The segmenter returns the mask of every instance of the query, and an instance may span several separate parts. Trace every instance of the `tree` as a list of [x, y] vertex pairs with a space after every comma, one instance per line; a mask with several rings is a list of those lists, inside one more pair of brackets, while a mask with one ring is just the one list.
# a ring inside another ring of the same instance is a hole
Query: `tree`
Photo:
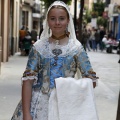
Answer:
[[104, 26], [106, 29], [107, 25], [107, 19], [106, 19], [102, 17], [98, 17], [97, 20], [97, 25], [100, 26]]
[[82, 28], [83, 21], [82, 17], [83, 18], [84, 3], [84, 0], [81, 0], [80, 2], [81, 8], [80, 9], [79, 20], [78, 24], [79, 22], [78, 26], [79, 34], [78, 38], [80, 42], [82, 39], [81, 40], [82, 36], [82, 30], [83, 26]]
[[107, 27], [107, 19], [103, 17], [104, 7], [105, 9], [105, 3], [101, 0], [97, 0], [97, 2], [95, 3], [93, 3], [93, 7], [91, 13], [91, 17], [93, 18], [97, 18], [97, 24], [98, 26], [102, 26]]
[[105, 5], [106, 4], [100, 1], [96, 2], [98, 3], [93, 3], [93, 11], [96, 12], [97, 11], [98, 12], [98, 16], [102, 16], [104, 11]]

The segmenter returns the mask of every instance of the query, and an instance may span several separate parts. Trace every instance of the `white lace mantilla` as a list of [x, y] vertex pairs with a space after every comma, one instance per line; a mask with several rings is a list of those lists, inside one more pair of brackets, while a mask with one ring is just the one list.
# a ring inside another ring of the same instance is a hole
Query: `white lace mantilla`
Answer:
[[[50, 44], [48, 40], [49, 39], [46, 39], [42, 40], [38, 40], [34, 45], [36, 49], [40, 54], [41, 55], [45, 57], [46, 58], [50, 58], [55, 56], [52, 52], [53, 49], [55, 49], [55, 45], [52, 43]], [[78, 50], [79, 52], [82, 47], [81, 43], [77, 41], [75, 42], [71, 39], [69, 39], [69, 41], [67, 45], [57, 45], [57, 48], [62, 50], [62, 54], [58, 55], [61, 57], [64, 57], [71, 54], [72, 53]]]

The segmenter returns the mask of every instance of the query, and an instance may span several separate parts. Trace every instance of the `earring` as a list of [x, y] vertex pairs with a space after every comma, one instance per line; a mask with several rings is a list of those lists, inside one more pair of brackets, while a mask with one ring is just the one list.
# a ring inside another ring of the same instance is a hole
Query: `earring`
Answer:
[[50, 27], [48, 30], [48, 34], [50, 34]]
[[70, 32], [68, 32], [68, 24], [65, 31], [66, 36], [69, 37]]

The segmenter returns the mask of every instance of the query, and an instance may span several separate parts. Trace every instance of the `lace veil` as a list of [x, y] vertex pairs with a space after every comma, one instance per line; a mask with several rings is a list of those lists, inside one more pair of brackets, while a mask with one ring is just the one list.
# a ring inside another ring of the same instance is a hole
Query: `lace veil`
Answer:
[[73, 43], [78, 45], [79, 44], [80, 46], [80, 42], [78, 42], [78, 40], [76, 38], [74, 26], [72, 18], [72, 14], [71, 16], [69, 8], [64, 2], [60, 1], [55, 1], [53, 4], [52, 3], [48, 9], [46, 16], [46, 18], [43, 24], [43, 31], [41, 35], [40, 40], [44, 40], [45, 38], [49, 38], [51, 35], [51, 31], [49, 32], [48, 33], [49, 29], [48, 22], [47, 21], [47, 17], [48, 13], [52, 6], [57, 6], [55, 5], [64, 6], [62, 7], [66, 8], [67, 12], [68, 12], [70, 21], [69, 20], [68, 29], [69, 33], [70, 31], [70, 36], [69, 36], [71, 39]]

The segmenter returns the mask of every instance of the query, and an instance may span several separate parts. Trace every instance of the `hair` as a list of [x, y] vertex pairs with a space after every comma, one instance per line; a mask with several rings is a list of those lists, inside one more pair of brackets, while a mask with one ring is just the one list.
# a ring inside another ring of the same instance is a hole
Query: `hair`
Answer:
[[69, 18], [69, 14], [65, 7], [58, 5], [54, 5], [56, 6], [52, 6], [50, 10], [49, 9], [48, 14], [49, 16], [49, 12], [53, 9], [56, 8], [65, 10], [67, 14], [68, 20]]

